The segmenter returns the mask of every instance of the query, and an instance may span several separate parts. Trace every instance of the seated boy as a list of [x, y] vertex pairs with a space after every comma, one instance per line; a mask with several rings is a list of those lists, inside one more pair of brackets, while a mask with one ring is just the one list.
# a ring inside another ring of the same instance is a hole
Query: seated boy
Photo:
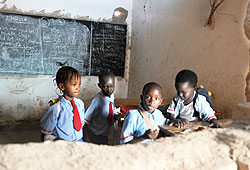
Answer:
[[[145, 85], [142, 92], [141, 98], [141, 102], [138, 108], [129, 110], [125, 117], [124, 122], [122, 129], [120, 141], [120, 143], [129, 143], [144, 142], [156, 139], [158, 137], [159, 133], [159, 128], [158, 126], [167, 124], [170, 121], [164, 117], [161, 111], [157, 109], [158, 107], [162, 102], [162, 89], [160, 85], [154, 82], [150, 82]], [[171, 132], [167, 135], [171, 136]]]
[[[188, 122], [198, 120], [206, 121], [210, 123], [212, 127], [214, 127], [219, 128], [220, 126], [216, 121], [216, 119], [215, 112], [207, 101], [205, 96], [204, 96], [200, 94], [196, 95], [197, 76], [193, 71], [189, 70], [181, 70], [177, 75], [175, 79], [175, 87], [177, 91], [177, 96], [173, 98], [168, 108], [167, 107], [167, 112], [168, 118], [173, 121], [177, 121], [177, 126], [181, 128], [182, 127], [184, 126], [186, 122]], [[195, 100], [194, 102], [194, 98], [195, 96]]]

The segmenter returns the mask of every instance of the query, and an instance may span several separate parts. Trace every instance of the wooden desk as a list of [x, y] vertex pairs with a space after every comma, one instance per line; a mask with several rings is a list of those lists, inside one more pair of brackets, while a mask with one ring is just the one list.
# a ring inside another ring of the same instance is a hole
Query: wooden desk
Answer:
[[[204, 122], [198, 121], [200, 122], [191, 122], [183, 128], [179, 128], [172, 126], [167, 126], [169, 125], [163, 126], [163, 127], [172, 133], [177, 134], [187, 134], [193, 132], [204, 130], [210, 128], [208, 125], [209, 125], [208, 122]], [[220, 119], [216, 121], [224, 128], [229, 128], [231, 125], [233, 121], [234, 120], [228, 119]]]

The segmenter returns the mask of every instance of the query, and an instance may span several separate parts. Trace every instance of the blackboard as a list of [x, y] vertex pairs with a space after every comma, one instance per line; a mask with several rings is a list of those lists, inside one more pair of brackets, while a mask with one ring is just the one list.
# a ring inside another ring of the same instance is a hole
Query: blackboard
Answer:
[[0, 13], [0, 73], [36, 74], [55, 74], [60, 67], [55, 62], [66, 62], [71, 66], [79, 70], [82, 75], [97, 75], [104, 70], [113, 72], [117, 76], [124, 76], [125, 65], [127, 25], [88, 21], [87, 21], [38, 16], [32, 16], [20, 14]]

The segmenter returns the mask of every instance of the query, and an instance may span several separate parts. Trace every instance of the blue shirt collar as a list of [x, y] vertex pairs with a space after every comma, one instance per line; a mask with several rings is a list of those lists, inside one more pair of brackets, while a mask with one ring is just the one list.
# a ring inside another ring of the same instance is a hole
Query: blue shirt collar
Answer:
[[115, 96], [114, 98], [114, 93], [112, 93], [110, 97], [105, 95], [104, 95], [102, 91], [101, 90], [98, 94], [104, 98], [106, 100], [110, 102], [114, 102]]
[[146, 115], [152, 115], [155, 111], [151, 113], [148, 112], [144, 110], [143, 106], [141, 104], [140, 102], [139, 107], [140, 108], [145, 112], [148, 114]]
[[[71, 106], [71, 102], [68, 100], [64, 98], [66, 97], [62, 96], [61, 97], [60, 101], [66, 103], [70, 104]], [[75, 101], [75, 97], [73, 97], [74, 102]]]

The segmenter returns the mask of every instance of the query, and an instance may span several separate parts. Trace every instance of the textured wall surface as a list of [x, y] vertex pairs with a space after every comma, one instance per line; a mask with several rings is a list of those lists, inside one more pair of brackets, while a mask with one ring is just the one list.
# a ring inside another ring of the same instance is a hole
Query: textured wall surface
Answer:
[[199, 78], [199, 84], [204, 84], [206, 88], [213, 92], [213, 101], [216, 110], [225, 114], [223, 115], [231, 114], [232, 109], [238, 103], [246, 101], [245, 91], [246, 83], [246, 78], [249, 68], [249, 41], [246, 36], [244, 28], [244, 23], [247, 11], [248, 0], [227, 0], [219, 7], [215, 17], [215, 23], [213, 31], [208, 27], [203, 27], [210, 12], [210, 5], [208, 0], [188, 0], [179, 0], [175, 1], [169, 0], [160, 0], [156, 1], [150, 0], [145, 1], [144, 0], [133, 1], [132, 44], [130, 66], [129, 98], [138, 98], [142, 88], [145, 83], [151, 81], [158, 81], [163, 87], [165, 98], [171, 98], [175, 95], [174, 82], [175, 75], [182, 69], [190, 69], [196, 72]]

